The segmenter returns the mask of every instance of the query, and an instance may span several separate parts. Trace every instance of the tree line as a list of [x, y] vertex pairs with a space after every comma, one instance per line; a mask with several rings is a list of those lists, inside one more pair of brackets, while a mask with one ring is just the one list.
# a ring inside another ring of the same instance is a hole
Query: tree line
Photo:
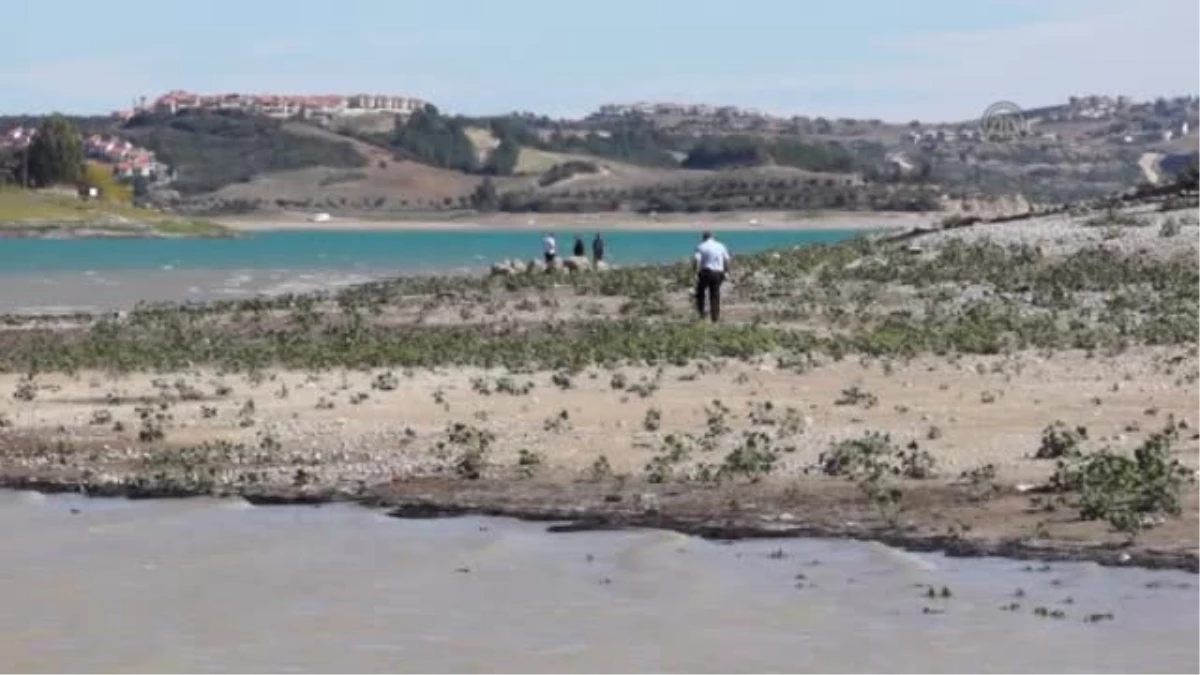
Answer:
[[485, 181], [469, 199], [473, 208], [509, 212], [575, 212], [632, 211], [644, 213], [691, 213], [745, 210], [816, 210], [827, 209], [850, 210], [927, 211], [939, 208], [940, 191], [932, 187], [909, 185], [856, 185], [830, 179], [750, 179], [722, 178], [707, 181], [628, 188], [600, 188], [544, 192], [530, 189], [496, 193], [490, 182]]
[[0, 182], [35, 188], [47, 187], [60, 184], [79, 184], [85, 176], [85, 161], [83, 140], [79, 128], [68, 118], [55, 114], [43, 119], [37, 127], [37, 132], [28, 147], [20, 150], [13, 149], [0, 156]]
[[[578, 134], [554, 128], [547, 134], [536, 119], [515, 115], [495, 117], [443, 116], [435, 106], [429, 105], [398, 124], [388, 143], [400, 156], [447, 169], [494, 176], [510, 175], [515, 172], [522, 147], [569, 154], [583, 154], [650, 167], [718, 170], [722, 169], [773, 164], [821, 172], [852, 172], [875, 166], [885, 154], [878, 144], [856, 144], [853, 148], [833, 141], [805, 141], [800, 139], [746, 135], [673, 135], [636, 116], [613, 123], [608, 130]], [[488, 129], [499, 143], [486, 160], [481, 160], [467, 132], [471, 128]]]

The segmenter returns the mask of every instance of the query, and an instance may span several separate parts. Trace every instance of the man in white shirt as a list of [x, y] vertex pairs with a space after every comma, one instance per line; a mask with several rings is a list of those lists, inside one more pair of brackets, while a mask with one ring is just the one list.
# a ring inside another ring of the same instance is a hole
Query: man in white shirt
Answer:
[[732, 261], [732, 257], [725, 245], [714, 239], [711, 233], [706, 231], [702, 236], [702, 241], [697, 247], [694, 257], [693, 266], [696, 273], [696, 306], [702, 320], [706, 317], [705, 306], [707, 297], [711, 320], [717, 323], [720, 313], [720, 288]]
[[556, 243], [555, 239], [551, 233], [546, 233], [543, 242], [543, 249], [545, 261], [547, 264], [551, 264], [556, 258]]

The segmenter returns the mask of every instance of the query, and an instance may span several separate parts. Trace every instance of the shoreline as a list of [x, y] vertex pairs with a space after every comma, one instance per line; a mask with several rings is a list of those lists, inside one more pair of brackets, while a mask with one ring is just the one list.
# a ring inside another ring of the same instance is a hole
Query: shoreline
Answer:
[[240, 231], [217, 225], [221, 229], [172, 231], [170, 223], [159, 225], [147, 224], [116, 226], [70, 224], [54, 225], [40, 224], [0, 223], [0, 240], [14, 239], [65, 240], [101, 239], [230, 239], [244, 236]]
[[650, 216], [632, 213], [562, 214], [465, 214], [442, 217], [416, 216], [390, 219], [355, 216], [333, 216], [325, 222], [310, 222], [311, 214], [261, 214], [210, 218], [214, 222], [239, 232], [299, 231], [326, 231], [343, 229], [349, 231], [453, 231], [472, 232], [492, 230], [539, 231], [689, 231], [707, 228], [728, 231], [779, 230], [808, 231], [833, 230], [859, 230], [863, 231], [902, 230], [929, 226], [943, 217], [943, 213], [855, 212], [825, 212], [807, 213], [746, 211], [715, 214], [673, 214]]
[[[985, 224], [923, 235], [915, 245], [877, 240], [842, 246], [797, 248], [744, 256], [717, 325], [696, 322], [691, 285], [671, 266], [490, 278], [398, 278], [325, 297], [297, 296], [149, 309], [102, 321], [0, 330], [0, 486], [137, 498], [232, 494], [258, 504], [355, 502], [406, 517], [493, 515], [556, 522], [556, 531], [648, 526], [714, 538], [802, 536], [868, 539], [906, 548], [1017, 558], [1090, 560], [1103, 564], [1198, 570], [1197, 420], [1195, 214], [1132, 210], [1086, 219], [1063, 214], [1016, 223]], [[1119, 473], [1093, 472], [1095, 461], [1117, 462]], [[1099, 513], [1088, 498], [1106, 496]]]
[[[951, 362], [923, 356], [908, 366], [827, 360], [795, 372], [775, 360], [652, 368], [589, 369], [567, 387], [560, 374], [538, 369], [526, 375], [453, 366], [388, 375], [393, 371], [269, 369], [256, 375], [175, 369], [103, 378], [100, 371], [38, 376], [33, 394], [22, 374], [0, 375], [0, 391], [13, 392], [0, 407], [0, 484], [2, 488], [131, 498], [240, 497], [256, 505], [355, 503], [412, 518], [485, 515], [554, 522], [561, 531], [644, 527], [718, 539], [801, 537], [865, 539], [912, 550], [1036, 560], [1070, 560], [1200, 572], [1196, 539], [1197, 495], [1191, 486], [1182, 488], [1182, 517], [1168, 518], [1133, 541], [1115, 533], [1105, 521], [1082, 520], [1050, 487], [1056, 462], [1034, 458], [1048, 423], [1057, 419], [1090, 426], [1095, 448], [1111, 443], [1128, 450], [1164, 423], [1190, 429], [1196, 398], [1195, 381], [1162, 391], [1162, 366], [1183, 357], [1177, 349], [1143, 349], [1112, 359], [1063, 352], [1048, 360], [1032, 352]], [[933, 473], [888, 479], [878, 484], [827, 470], [826, 452], [848, 441], [863, 442], [877, 432], [897, 451], [918, 439]], [[765, 475], [732, 458], [757, 433], [776, 454]], [[1194, 471], [1197, 434], [1188, 430], [1171, 451]], [[874, 486], [901, 491], [898, 511], [870, 497]], [[871, 399], [853, 406], [835, 400], [839, 386]], [[671, 459], [672, 437], [683, 438], [692, 459]], [[714, 395], [728, 411], [714, 424]], [[668, 471], [666, 479], [651, 476], [653, 467]], [[614, 389], [609, 377], [630, 383]], [[712, 468], [731, 471], [713, 479]]]
[[196, 489], [110, 484], [0, 476], [0, 489], [45, 494], [80, 494], [91, 499], [166, 499], [237, 498], [257, 507], [351, 504], [399, 519], [422, 520], [478, 516], [509, 518], [523, 522], [548, 523], [547, 534], [636, 529], [668, 531], [714, 541], [734, 541], [758, 539], [816, 539], [870, 541], [905, 551], [939, 553], [954, 558], [998, 557], [1016, 561], [1093, 563], [1108, 567], [1133, 567], [1152, 570], [1176, 570], [1200, 575], [1200, 557], [1196, 552], [1132, 547], [1095, 542], [1041, 541], [1015, 537], [969, 537], [848, 521], [842, 524], [800, 521], [789, 512], [769, 514], [737, 509], [718, 512], [675, 512], [646, 504], [659, 502], [648, 493], [591, 495], [599, 503], [579, 505], [578, 495], [535, 503], [512, 502], [507, 481], [473, 493], [465, 499], [455, 495], [463, 487], [455, 481], [418, 481], [426, 484], [412, 492], [388, 486], [357, 493], [335, 489], [308, 490], [282, 487], [246, 491], [214, 492]]

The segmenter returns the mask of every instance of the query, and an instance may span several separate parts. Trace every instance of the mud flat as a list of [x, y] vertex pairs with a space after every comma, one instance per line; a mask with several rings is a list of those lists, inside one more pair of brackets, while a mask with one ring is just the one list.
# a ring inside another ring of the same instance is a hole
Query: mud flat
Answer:
[[[13, 318], [0, 334], [0, 484], [9, 487], [145, 497], [227, 494], [262, 503], [362, 502], [407, 518], [486, 513], [557, 522], [556, 530], [654, 526], [715, 538], [806, 536], [867, 538], [913, 549], [1197, 570], [1197, 306], [1196, 225], [1182, 212], [1177, 227], [1163, 227], [1161, 214], [1132, 213], [1097, 239], [1056, 234], [1045, 242], [967, 228], [894, 244], [866, 240], [761, 254], [738, 260], [717, 325], [694, 319], [686, 269], [668, 266], [571, 273], [405, 279], [337, 292], [140, 310], [115, 318], [83, 317], [66, 326]], [[1098, 227], [1082, 220], [1063, 228]]]

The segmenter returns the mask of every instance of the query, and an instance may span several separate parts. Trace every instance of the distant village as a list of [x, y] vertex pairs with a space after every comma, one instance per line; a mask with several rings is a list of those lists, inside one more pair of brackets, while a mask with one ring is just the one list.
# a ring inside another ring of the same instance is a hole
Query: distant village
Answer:
[[[1193, 130], [1200, 111], [1200, 97], [1180, 97], [1149, 102], [1135, 102], [1129, 97], [1092, 96], [1078, 97], [1072, 96], [1066, 104], [1022, 111], [1022, 126], [1019, 130], [1021, 136], [1051, 142], [1060, 140], [1060, 131], [1049, 131], [1049, 127], [1070, 128], [1071, 123], [1112, 121], [1112, 124], [1092, 128], [1082, 134], [1082, 139], [1092, 139], [1122, 144], [1168, 142], [1179, 137], [1186, 136]], [[927, 128], [914, 121], [905, 137], [909, 143], [928, 147], [958, 140], [980, 141], [982, 133], [979, 125], [933, 125]]]
[[[1200, 106], [1200, 97], [1179, 97], [1139, 103], [1126, 96], [1072, 96], [1063, 104], [1021, 111], [1021, 135], [1048, 141], [1059, 140], [1057, 132], [1037, 129], [1049, 125], [1112, 120], [1114, 124], [1092, 132], [1092, 137], [1123, 143], [1168, 141], [1188, 134], [1195, 129]], [[887, 126], [882, 120], [863, 120], [773, 116], [756, 110], [736, 107], [658, 102], [640, 102], [624, 104], [606, 104], [582, 121], [586, 124], [604, 124], [631, 118], [644, 119], [658, 126], [686, 132], [703, 133], [721, 130], [739, 132], [799, 133], [839, 136], [856, 136]], [[950, 142], [983, 140], [978, 120], [959, 123], [924, 123], [915, 120], [908, 123], [903, 140], [912, 145], [931, 146]]]
[[[136, 98], [131, 108], [115, 111], [112, 116], [119, 120], [128, 120], [140, 113], [175, 114], [187, 110], [237, 111], [279, 119], [303, 119], [320, 124], [342, 117], [365, 115], [389, 115], [406, 117], [425, 105], [425, 101], [411, 97], [378, 94], [328, 95], [302, 95], [225, 93], [208, 95], [176, 90], [150, 101], [145, 97]], [[114, 175], [123, 180], [147, 179], [153, 184], [169, 183], [174, 177], [173, 169], [157, 159], [154, 152], [111, 134], [92, 134], [83, 138], [85, 158], [112, 166]], [[18, 126], [0, 131], [0, 151], [22, 152], [30, 146], [38, 131], [36, 127]]]
[[[83, 150], [86, 158], [112, 165], [115, 175], [123, 179], [146, 178], [154, 182], [168, 181], [172, 173], [170, 168], [157, 160], [153, 152], [113, 135], [101, 134], [92, 134], [83, 138]], [[0, 137], [0, 150], [6, 150], [20, 152], [28, 148], [39, 131], [36, 127], [17, 126], [6, 131]]]
[[335, 94], [313, 95], [230, 93], [200, 94], [175, 89], [150, 102], [144, 96], [135, 101], [132, 108], [115, 112], [113, 116], [126, 119], [143, 112], [153, 112], [172, 114], [188, 110], [239, 111], [279, 119], [303, 119], [320, 123], [334, 118], [384, 114], [405, 117], [422, 108], [427, 103], [419, 98], [381, 94], [357, 94], [347, 95]]

